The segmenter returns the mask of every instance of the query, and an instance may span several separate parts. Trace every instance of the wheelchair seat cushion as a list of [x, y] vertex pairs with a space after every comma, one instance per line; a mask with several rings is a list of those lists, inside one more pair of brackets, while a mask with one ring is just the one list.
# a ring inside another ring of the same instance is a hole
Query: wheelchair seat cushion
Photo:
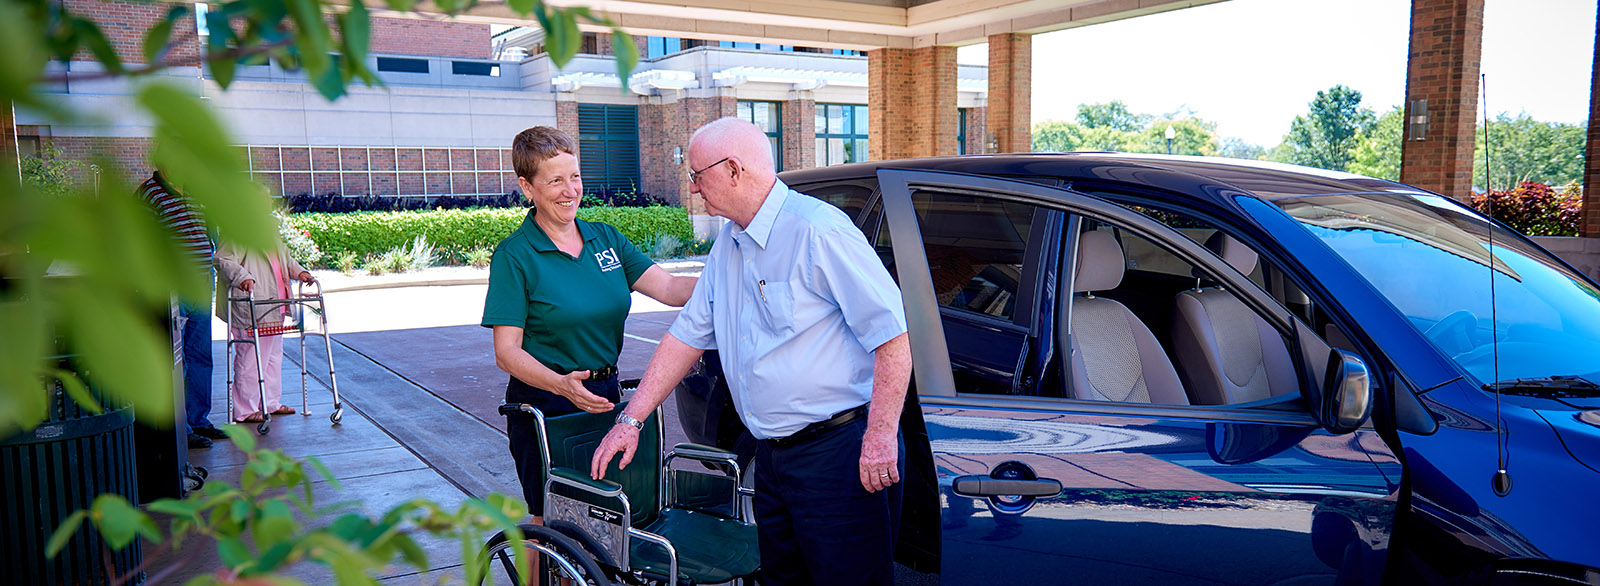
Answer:
[[[683, 509], [665, 509], [645, 531], [659, 535], [671, 542], [678, 555], [680, 578], [698, 584], [720, 583], [753, 574], [760, 567], [756, 526], [739, 521]], [[669, 562], [665, 551], [655, 543], [635, 538], [630, 544], [630, 566], [664, 576], [669, 571]]]

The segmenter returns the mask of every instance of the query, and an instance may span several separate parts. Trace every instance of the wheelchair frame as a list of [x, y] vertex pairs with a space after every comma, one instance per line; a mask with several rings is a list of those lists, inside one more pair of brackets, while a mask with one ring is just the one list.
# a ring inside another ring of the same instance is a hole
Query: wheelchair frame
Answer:
[[[668, 538], [633, 526], [634, 504], [617, 481], [588, 479], [587, 471], [552, 465], [547, 420], [541, 411], [527, 404], [501, 405], [500, 412], [508, 416], [514, 413], [533, 416], [541, 448], [542, 466], [544, 470], [545, 527], [568, 536], [584, 546], [586, 554], [596, 559], [612, 580], [630, 584], [678, 584], [681, 580], [678, 550]], [[663, 455], [657, 450], [655, 462], [640, 460], [637, 451], [632, 466], [653, 465], [660, 471], [655, 478], [656, 503], [661, 504], [658, 514], [674, 508], [721, 517], [727, 516], [679, 506], [679, 474], [725, 479], [732, 487], [727, 498], [733, 521], [743, 518], [744, 499], [755, 492], [740, 485], [741, 470], [734, 452], [690, 444], [679, 444]], [[668, 572], [665, 577], [635, 566], [630, 556], [630, 544], [636, 539], [654, 544], [667, 554]], [[556, 492], [557, 485], [618, 503], [621, 511], [609, 511], [597, 505]], [[679, 459], [703, 463], [720, 474], [674, 469], [671, 463]], [[658, 408], [651, 414], [657, 447], [665, 441], [661, 423], [662, 410]], [[731, 582], [753, 575], [753, 570], [747, 574], [732, 576]], [[626, 388], [636, 387], [637, 381], [626, 381]], [[488, 542], [493, 544], [504, 536], [497, 535]]]
[[[232, 388], [234, 380], [233, 353], [240, 351], [235, 345], [248, 344], [255, 351], [258, 391], [262, 407], [262, 420], [257, 426], [258, 435], [267, 435], [273, 415], [265, 409], [264, 373], [259, 348], [260, 337], [281, 336], [292, 332], [299, 334], [302, 407], [299, 412], [304, 416], [314, 415], [308, 407], [308, 393], [306, 353], [306, 336], [315, 335], [323, 337], [328, 367], [329, 384], [334, 403], [330, 419], [330, 425], [340, 425], [343, 408], [337, 385], [336, 374], [331, 354], [331, 339], [328, 334], [326, 312], [321, 281], [314, 281], [315, 294], [305, 295], [305, 283], [296, 281], [293, 295], [286, 299], [256, 299], [253, 290], [244, 297], [229, 297], [224, 312], [229, 333], [225, 355], [228, 418], [233, 418], [233, 401]], [[253, 328], [247, 329], [250, 339], [235, 339], [231, 333], [232, 302], [244, 302], [248, 303]], [[266, 308], [269, 312], [280, 307], [288, 307], [291, 313], [288, 317], [293, 320], [293, 325], [261, 326], [258, 308]], [[317, 316], [319, 324], [317, 331], [307, 331], [304, 316], [304, 309], [309, 309]]]

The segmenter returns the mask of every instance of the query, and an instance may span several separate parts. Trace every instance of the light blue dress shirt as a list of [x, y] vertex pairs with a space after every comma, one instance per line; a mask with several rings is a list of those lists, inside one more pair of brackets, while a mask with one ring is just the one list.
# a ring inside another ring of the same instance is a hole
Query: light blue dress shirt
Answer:
[[742, 230], [733, 221], [723, 225], [694, 291], [669, 331], [677, 339], [700, 350], [718, 349], [732, 397], [744, 422], [756, 439], [784, 438], [809, 424], [871, 401], [875, 348], [907, 331], [901, 294], [871, 245], [841, 210], [777, 181], [748, 227]]

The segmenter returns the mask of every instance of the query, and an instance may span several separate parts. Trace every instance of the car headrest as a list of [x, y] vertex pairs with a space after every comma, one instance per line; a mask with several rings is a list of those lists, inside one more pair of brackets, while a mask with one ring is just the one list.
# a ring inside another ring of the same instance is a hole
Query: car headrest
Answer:
[[1249, 275], [1255, 270], [1258, 260], [1257, 253], [1220, 231], [1216, 231], [1205, 243], [1205, 247], [1213, 252], [1242, 274]]
[[1074, 280], [1074, 292], [1102, 291], [1116, 288], [1120, 284], [1126, 269], [1126, 261], [1122, 247], [1109, 231], [1089, 231], [1081, 234], [1079, 244], [1078, 264]]

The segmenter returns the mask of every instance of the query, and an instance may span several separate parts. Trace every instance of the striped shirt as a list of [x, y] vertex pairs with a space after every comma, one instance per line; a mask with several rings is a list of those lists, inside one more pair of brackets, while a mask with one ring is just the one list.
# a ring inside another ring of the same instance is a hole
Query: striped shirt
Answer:
[[192, 254], [196, 262], [210, 267], [214, 252], [214, 246], [208, 234], [203, 219], [199, 216], [193, 202], [182, 196], [170, 191], [153, 177], [141, 185], [140, 190], [144, 199], [152, 208], [168, 230], [186, 250]]

